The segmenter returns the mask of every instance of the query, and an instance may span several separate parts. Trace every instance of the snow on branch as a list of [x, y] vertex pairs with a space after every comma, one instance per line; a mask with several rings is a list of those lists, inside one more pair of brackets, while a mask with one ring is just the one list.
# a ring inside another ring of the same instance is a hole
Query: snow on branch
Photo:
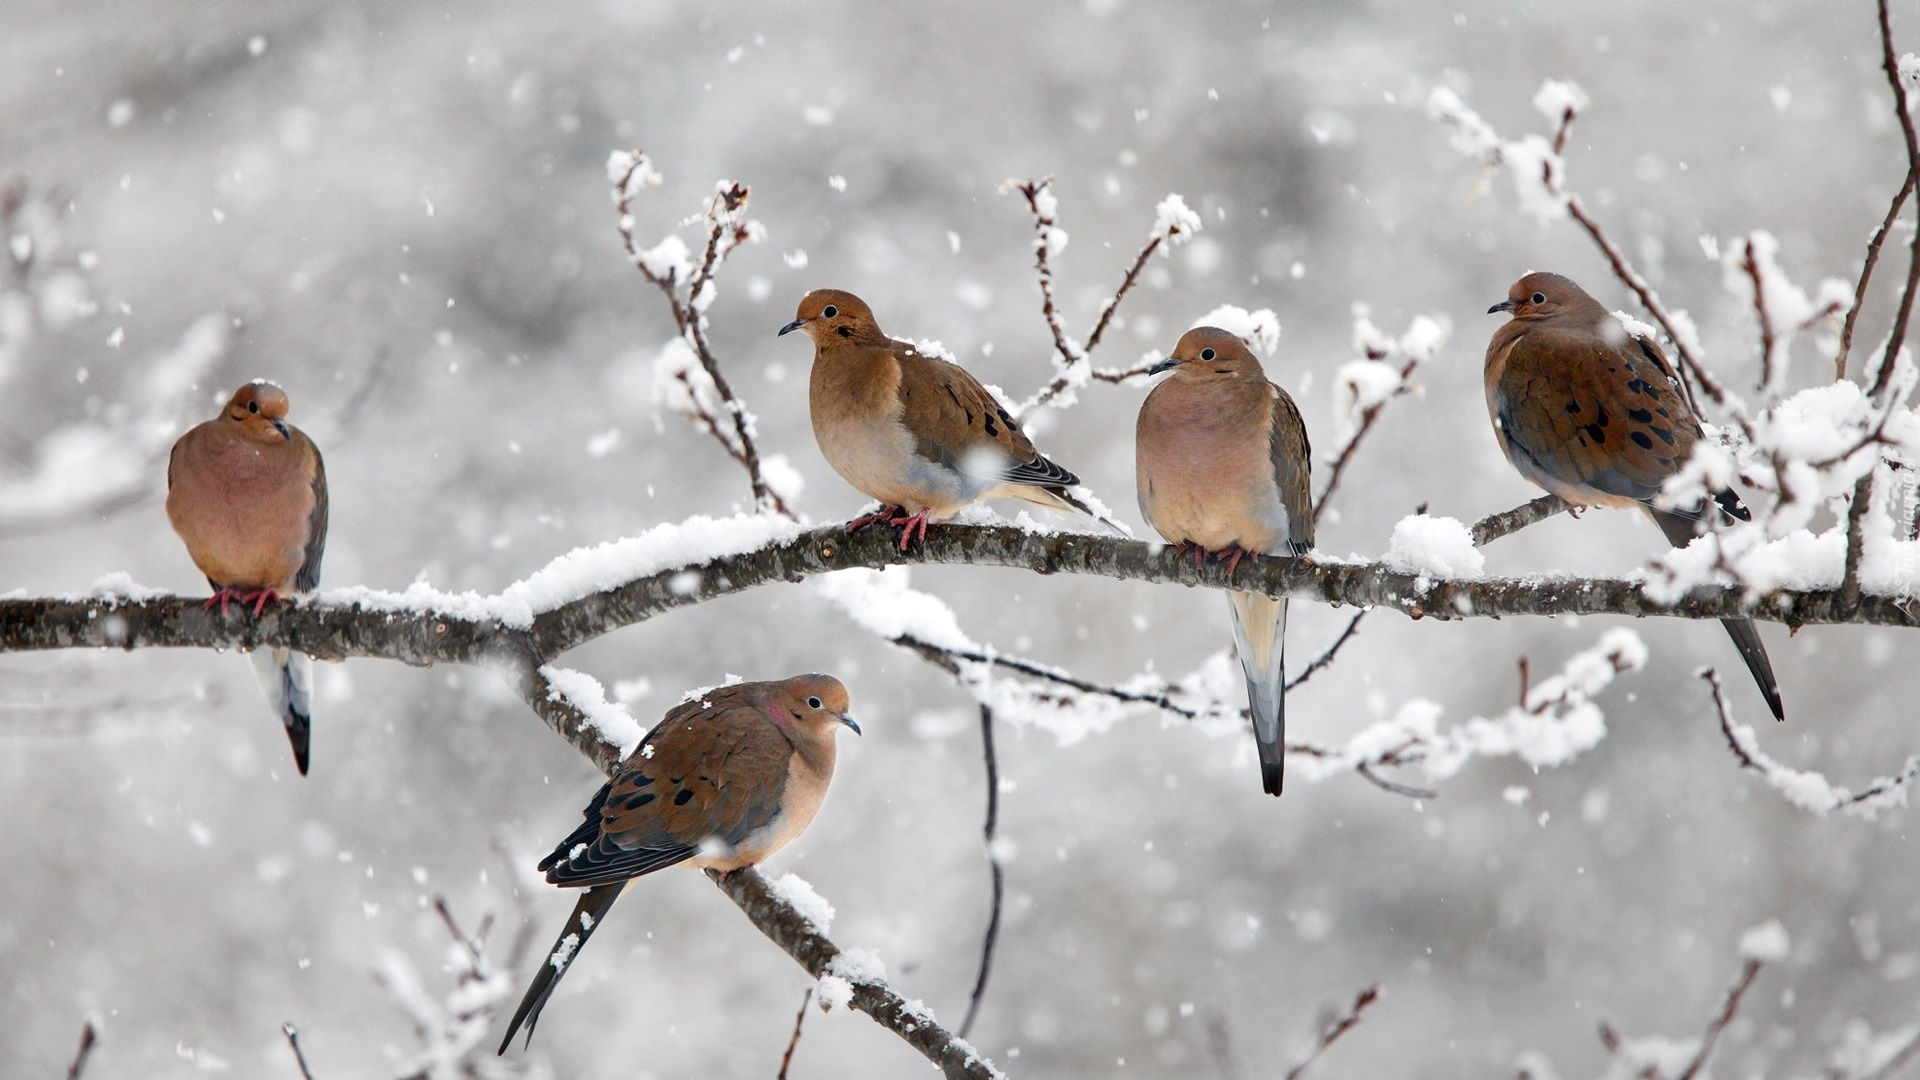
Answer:
[[1717, 674], [1710, 666], [1697, 672], [1710, 685], [1721, 729], [1740, 767], [1754, 772], [1790, 804], [1819, 816], [1836, 811], [1873, 821], [1881, 811], [1906, 807], [1909, 790], [1920, 773], [1920, 754], [1911, 755], [1897, 774], [1877, 778], [1857, 793], [1836, 785], [1817, 772], [1792, 769], [1761, 751], [1754, 728], [1735, 722]]
[[1364, 305], [1354, 309], [1353, 341], [1360, 358], [1342, 365], [1335, 374], [1334, 405], [1335, 441], [1326, 485], [1315, 502], [1314, 519], [1317, 524], [1361, 440], [1366, 436], [1389, 401], [1418, 389], [1411, 380], [1416, 368], [1435, 357], [1450, 333], [1450, 322], [1443, 316], [1417, 315], [1402, 336], [1394, 338], [1377, 329]]
[[1297, 771], [1311, 782], [1348, 769], [1419, 766], [1429, 781], [1449, 779], [1474, 758], [1512, 756], [1535, 768], [1565, 765], [1598, 744], [1606, 734], [1604, 715], [1593, 699], [1621, 673], [1642, 669], [1648, 660], [1645, 644], [1629, 629], [1608, 630], [1594, 647], [1571, 656], [1560, 673], [1533, 686], [1523, 685], [1518, 703], [1494, 718], [1477, 717], [1447, 729], [1441, 728], [1442, 706], [1423, 698], [1406, 702], [1394, 716], [1360, 731], [1341, 746], [1314, 753]]
[[1035, 268], [1042, 300], [1042, 313], [1054, 341], [1054, 378], [1014, 411], [1021, 414], [1044, 405], [1071, 406], [1076, 400], [1076, 391], [1091, 379], [1114, 383], [1145, 373], [1147, 364], [1124, 370], [1094, 370], [1089, 359], [1113, 320], [1118, 307], [1135, 284], [1148, 261], [1156, 251], [1168, 257], [1172, 248], [1189, 240], [1202, 228], [1201, 219], [1177, 193], [1170, 193], [1156, 207], [1156, 221], [1114, 293], [1100, 307], [1095, 323], [1083, 342], [1076, 343], [1069, 334], [1054, 295], [1052, 259], [1065, 249], [1069, 236], [1058, 224], [1058, 201], [1052, 190], [1053, 176], [1023, 181], [1010, 179], [1001, 185], [1001, 192], [1018, 191], [1026, 200], [1035, 222]]
[[728, 455], [746, 470], [756, 506], [792, 518], [787, 501], [794, 495], [768, 478], [789, 476], [790, 471], [762, 459], [756, 444], [755, 418], [725, 378], [709, 342], [707, 312], [718, 294], [715, 278], [726, 257], [739, 245], [764, 239], [764, 225], [745, 216], [751, 190], [743, 183], [720, 180], [697, 218], [706, 224], [704, 246], [697, 262], [685, 241], [672, 233], [650, 248], [640, 248], [631, 204], [637, 194], [664, 181], [646, 154], [637, 150], [612, 152], [606, 165], [620, 234], [630, 261], [665, 296], [679, 335], [663, 346], [655, 365], [655, 401], [670, 408], [716, 440]]
[[1777, 262], [1778, 240], [1767, 230], [1755, 230], [1729, 245], [1721, 260], [1726, 288], [1753, 306], [1758, 331], [1761, 362], [1760, 384], [1763, 400], [1774, 400], [1784, 392], [1788, 367], [1788, 350], [1794, 337], [1852, 310], [1852, 287], [1839, 277], [1823, 279], [1814, 298], [1790, 280]]
[[[781, 897], [762, 875], [751, 868], [727, 873], [706, 872], [762, 932], [821, 983], [820, 995], [823, 1007], [841, 1003], [865, 1013], [906, 1040], [951, 1080], [991, 1080], [1005, 1075], [969, 1043], [940, 1026], [931, 1011], [920, 1001], [902, 998], [891, 986], [879, 958], [864, 950], [842, 950], [815, 929], [809, 920]], [[837, 1001], [829, 1000], [829, 979], [835, 996], [846, 994]]]
[[880, 530], [848, 535], [838, 524], [797, 532], [736, 553], [682, 560], [622, 575], [608, 566], [606, 581], [595, 591], [512, 622], [500, 617], [505, 595], [447, 594], [420, 587], [398, 594], [360, 588], [322, 590], [306, 600], [281, 602], [256, 620], [207, 612], [201, 600], [141, 588], [114, 574], [88, 594], [45, 597], [0, 596], [0, 652], [105, 647], [292, 648], [324, 660], [374, 656], [416, 665], [540, 662], [613, 630], [704, 601], [780, 581], [795, 582], [835, 571], [916, 563], [983, 565], [1255, 592], [1307, 601], [1393, 608], [1411, 617], [1460, 618], [1528, 615], [1601, 614], [1717, 619], [1742, 615], [1792, 626], [1843, 623], [1920, 627], [1920, 561], [1907, 567], [1892, 558], [1868, 564], [1858, 610], [1843, 613], [1837, 590], [1783, 588], [1755, 595], [1738, 586], [1709, 583], [1669, 599], [1635, 578], [1501, 577], [1449, 578], [1392, 569], [1379, 562], [1271, 557], [1241, 567], [1230, 582], [1223, 563], [1196, 565], [1160, 545], [1092, 534], [1031, 532], [1017, 527], [947, 523], [930, 531], [921, 547], [904, 554]]

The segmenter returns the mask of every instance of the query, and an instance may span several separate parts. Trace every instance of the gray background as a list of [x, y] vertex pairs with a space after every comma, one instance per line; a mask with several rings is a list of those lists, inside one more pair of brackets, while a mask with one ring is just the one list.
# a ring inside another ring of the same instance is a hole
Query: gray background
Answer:
[[[1478, 378], [1491, 304], [1524, 269], [1561, 269], [1619, 308], [1628, 299], [1578, 229], [1523, 218], [1504, 176], [1474, 199], [1480, 172], [1422, 111], [1428, 89], [1450, 84], [1509, 137], [1545, 127], [1528, 102], [1544, 77], [1574, 78], [1595, 98], [1568, 151], [1572, 181], [1671, 302], [1694, 313], [1718, 372], [1751, 386], [1754, 331], [1698, 240], [1770, 228], [1796, 281], [1851, 274], [1902, 170], [1869, 4], [1643, 1], [1582, 8], [1473, 2], [960, 4], [336, 3], [121, 5], [13, 0], [0, 10], [0, 166], [67, 211], [37, 210], [35, 295], [80, 283], [98, 311], [19, 329], [0, 361], [0, 477], [30, 476], [52, 433], [90, 422], [128, 442], [151, 482], [109, 510], [13, 516], [0, 534], [0, 590], [75, 591], [116, 569], [157, 588], [202, 589], [160, 506], [165, 445], [247, 377], [277, 378], [327, 456], [333, 495], [325, 584], [497, 590], [571, 547], [742, 504], [745, 480], [712, 443], [651, 403], [650, 364], [672, 324], [618, 248], [603, 166], [611, 148], [644, 146], [670, 181], [638, 204], [641, 238], [661, 236], [725, 176], [750, 182], [769, 241], [736, 254], [712, 311], [714, 343], [775, 451], [808, 479], [800, 510], [825, 522], [862, 505], [817, 456], [804, 415], [805, 344], [772, 337], [807, 288], [858, 290], [893, 334], [939, 338], [984, 379], [1022, 397], [1049, 375], [1024, 206], [1000, 181], [1055, 172], [1070, 245], [1057, 262], [1065, 315], [1082, 333], [1172, 190], [1205, 215], [1202, 238], [1154, 266], [1098, 360], [1128, 365], [1221, 302], [1276, 309], [1285, 331], [1269, 373], [1296, 393], [1318, 445], [1332, 444], [1331, 375], [1351, 355], [1350, 306], [1396, 334], [1419, 312], [1449, 318], [1455, 336], [1362, 451], [1320, 533], [1323, 550], [1376, 556], [1415, 503], [1468, 520], [1533, 496], [1491, 440]], [[1345, 777], [1263, 798], [1247, 743], [1141, 715], [1068, 747], [1041, 731], [1001, 731], [1010, 904], [978, 1044], [1017, 1076], [1212, 1075], [1207, 1022], [1225, 1022], [1242, 1076], [1278, 1075], [1322, 1014], [1377, 979], [1387, 995], [1321, 1065], [1322, 1075], [1500, 1076], [1529, 1048], [1577, 1077], [1605, 1067], [1594, 1029], [1696, 1034], [1736, 968], [1739, 933], [1778, 916], [1795, 948], [1762, 978], [1720, 1052], [1723, 1075], [1812, 1075], [1849, 1022], [1909, 1023], [1920, 969], [1920, 903], [1904, 813], [1871, 824], [1799, 814], [1734, 766], [1693, 669], [1719, 665], [1745, 721], [1765, 711], [1716, 626], [1638, 623], [1653, 660], [1604, 694], [1611, 737], [1571, 766], [1537, 775], [1510, 761], [1476, 762], [1422, 806]], [[278, 1025], [297, 1021], [318, 1077], [382, 1075], [418, 1048], [407, 1020], [368, 972], [397, 956], [442, 996], [448, 940], [425, 898], [519, 926], [521, 886], [542, 948], [571, 902], [526, 874], [594, 789], [594, 771], [484, 672], [360, 661], [322, 667], [312, 778], [300, 781], [239, 657], [157, 652], [0, 656], [0, 1075], [58, 1075], [88, 1014], [105, 1030], [90, 1076], [296, 1075]], [[958, 1022], [986, 914], [978, 737], [970, 701], [927, 665], [869, 637], [807, 588], [771, 587], [616, 633], [564, 659], [606, 681], [650, 679], [633, 710], [651, 720], [691, 685], [824, 668], [848, 681], [867, 737], [846, 741], [836, 790], [814, 828], [772, 866], [800, 872], [839, 907], [835, 939], [880, 950], [902, 990]], [[630, 893], [551, 1005], [532, 1054], [566, 1077], [772, 1076], [806, 979], [698, 876], [673, 872]], [[1184, 590], [960, 568], [915, 573], [980, 639], [1099, 678], [1189, 671], [1229, 639], [1218, 598]], [[1520, 655], [1549, 672], [1611, 620], [1414, 622], [1382, 613], [1289, 707], [1297, 736], [1330, 743], [1424, 695], [1456, 722], [1508, 707]], [[1914, 637], [1889, 630], [1766, 629], [1792, 722], [1759, 732], [1769, 753], [1857, 786], [1913, 752]], [[1488, 549], [1490, 571], [1627, 572], [1661, 547], [1638, 515], [1604, 512], [1544, 524]], [[1038, 438], [1133, 524], [1131, 425], [1140, 390], [1097, 385]], [[813, 1017], [793, 1076], [910, 1076], [919, 1059], [862, 1017]], [[159, 416], [140, 398], [143, 373], [208, 312], [239, 322], [203, 385]], [[1327, 643], [1349, 614], [1295, 605], [1295, 664]], [[1896, 262], [1862, 325], [1864, 345], [1884, 333]], [[1822, 377], [1813, 343], [1800, 342], [1796, 386]]]

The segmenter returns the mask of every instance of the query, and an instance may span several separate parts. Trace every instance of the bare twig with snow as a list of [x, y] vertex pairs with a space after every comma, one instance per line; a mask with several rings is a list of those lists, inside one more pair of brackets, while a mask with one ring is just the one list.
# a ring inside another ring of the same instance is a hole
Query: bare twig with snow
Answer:
[[1906, 806], [1908, 793], [1920, 773], [1920, 754], [1910, 756], [1898, 774], [1877, 778], [1857, 793], [1836, 785], [1817, 772], [1797, 770], [1783, 764], [1761, 751], [1754, 728], [1736, 723], [1715, 669], [1703, 668], [1697, 674], [1709, 684], [1722, 733], [1740, 766], [1761, 776], [1766, 783], [1791, 804], [1820, 816], [1835, 811], [1872, 820], [1882, 811]]
[[[1597, 1031], [1601, 1044], [1617, 1062], [1608, 1075], [1631, 1076], [1647, 1080], [1696, 1080], [1706, 1074], [1706, 1066], [1718, 1041], [1733, 1021], [1744, 998], [1766, 964], [1786, 960], [1792, 942], [1778, 921], [1769, 921], [1746, 931], [1739, 942], [1742, 966], [1699, 1038], [1677, 1039], [1660, 1036], [1626, 1038], [1608, 1022], [1602, 1021]], [[1530, 1052], [1522, 1057], [1528, 1064], [1523, 1075], [1552, 1075], [1543, 1058]]]
[[[1899, 59], [1894, 45], [1887, 0], [1877, 0], [1877, 11], [1882, 51], [1882, 68], [1887, 77], [1894, 100], [1895, 112], [1905, 142], [1908, 180], [1920, 175], [1920, 135], [1916, 131]], [[1894, 370], [1894, 359], [1903, 347], [1917, 292], [1920, 288], [1920, 229], [1916, 229], [1910, 246], [1908, 275], [1872, 388], [1873, 395], [1877, 398], [1886, 390]]]
[[1336, 374], [1336, 441], [1326, 484], [1314, 504], [1313, 519], [1317, 525], [1355, 452], [1390, 401], [1416, 389], [1410, 378], [1418, 367], [1435, 356], [1447, 337], [1445, 321], [1428, 316], [1417, 317], [1401, 337], [1394, 339], [1377, 330], [1363, 310], [1355, 315], [1353, 337], [1361, 358], [1343, 365]]
[[747, 472], [755, 505], [789, 518], [793, 516], [781, 492], [768, 482], [755, 441], [754, 417], [729, 384], [708, 341], [706, 311], [715, 297], [713, 282], [722, 261], [736, 247], [763, 235], [758, 223], [742, 216], [751, 195], [747, 184], [722, 180], [704, 208], [707, 233], [701, 261], [694, 263], [684, 242], [672, 234], [653, 248], [642, 250], [635, 239], [631, 200], [641, 189], [663, 182], [646, 154], [637, 151], [613, 153], [607, 165], [618, 216], [618, 229], [630, 261], [665, 296], [684, 347], [698, 363], [698, 372], [668, 352], [663, 354], [660, 376], [668, 380], [670, 404], [698, 429], [709, 433]]
[[1053, 402], [1091, 379], [1114, 383], [1145, 373], [1145, 366], [1124, 370], [1092, 370], [1089, 363], [1092, 352], [1099, 345], [1121, 302], [1135, 285], [1147, 262], [1157, 250], [1163, 253], [1200, 231], [1200, 220], [1177, 194], [1171, 194], [1158, 205], [1155, 227], [1125, 272], [1115, 292], [1101, 305], [1098, 317], [1084, 341], [1077, 344], [1068, 332], [1054, 296], [1051, 257], [1066, 247], [1067, 235], [1058, 225], [1058, 203], [1051, 190], [1053, 176], [1023, 181], [1008, 181], [1001, 189], [1018, 191], [1026, 200], [1035, 220], [1035, 268], [1042, 299], [1042, 313], [1054, 342], [1054, 378], [1020, 406], [1021, 413]]
[[1358, 1024], [1365, 1009], [1377, 1001], [1380, 995], [1380, 987], [1376, 982], [1359, 993], [1350, 1007], [1345, 1012], [1332, 1017], [1322, 1024], [1316, 1043], [1312, 1050], [1287, 1071], [1283, 1080], [1296, 1080], [1343, 1035]]
[[1690, 402], [1698, 412], [1694, 381], [1719, 405], [1732, 408], [1736, 405], [1700, 363], [1690, 322], [1684, 332], [1656, 295], [1577, 195], [1565, 187], [1565, 165], [1559, 151], [1565, 145], [1573, 117], [1585, 103], [1584, 94], [1571, 84], [1549, 81], [1534, 99], [1535, 106], [1558, 125], [1553, 143], [1533, 134], [1517, 140], [1505, 140], [1452, 91], [1441, 87], [1428, 96], [1428, 114], [1454, 127], [1454, 146], [1493, 167], [1506, 166], [1512, 173], [1524, 207], [1543, 221], [1569, 215], [1589, 234], [1613, 270], [1674, 344], [1683, 388]]
[[818, 931], [812, 922], [772, 889], [764, 877], [751, 868], [725, 873], [707, 871], [708, 875], [742, 910], [759, 930], [817, 979], [829, 975], [851, 986], [851, 998], [846, 1002], [904, 1039], [952, 1080], [991, 1080], [1004, 1074], [963, 1039], [944, 1029], [921, 1003], [904, 999], [893, 989], [870, 954], [860, 953], [851, 963], [841, 962], [851, 957]]

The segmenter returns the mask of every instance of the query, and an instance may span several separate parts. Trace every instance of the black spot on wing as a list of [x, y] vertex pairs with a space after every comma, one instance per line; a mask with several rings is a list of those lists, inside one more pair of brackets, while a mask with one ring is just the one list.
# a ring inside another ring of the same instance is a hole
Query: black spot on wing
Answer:
[[1643, 408], [1635, 408], [1629, 410], [1627, 414], [1629, 419], [1637, 423], [1646, 424], [1650, 424], [1653, 418], [1652, 413]]
[[1637, 445], [1646, 450], [1651, 450], [1653, 447], [1653, 442], [1651, 438], [1643, 432], [1639, 431], [1633, 431], [1630, 435], [1631, 440]]
[[673, 801], [676, 806], [682, 806], [692, 799], [694, 792], [691, 788], [682, 787], [674, 796]]

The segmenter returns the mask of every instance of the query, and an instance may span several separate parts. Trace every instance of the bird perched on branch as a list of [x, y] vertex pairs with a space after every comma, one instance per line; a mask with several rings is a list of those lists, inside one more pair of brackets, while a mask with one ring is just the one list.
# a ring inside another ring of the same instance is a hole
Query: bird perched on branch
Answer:
[[837, 731], [842, 725], [859, 734], [845, 686], [832, 677], [810, 673], [775, 682], [740, 683], [703, 692], [670, 710], [587, 805], [584, 822], [537, 865], [551, 884], [586, 889], [520, 1003], [498, 1050], [503, 1054], [524, 1022], [529, 1042], [541, 1010], [585, 942], [623, 890], [641, 876], [679, 863], [726, 872], [757, 864], [801, 834], [822, 804], [834, 769]]
[[[1192, 552], [1197, 566], [1207, 553], [1228, 561], [1230, 578], [1242, 558], [1270, 554], [1305, 555], [1314, 538], [1308, 437], [1300, 413], [1287, 392], [1268, 381], [1258, 360], [1239, 337], [1221, 328], [1203, 326], [1185, 332], [1168, 358], [1150, 369], [1150, 373], [1173, 372], [1149, 393], [1139, 412], [1136, 434], [1136, 485], [1142, 515], [1166, 540]], [[1246, 679], [1264, 789], [1270, 795], [1281, 795], [1284, 746], [1284, 629], [1287, 601], [1253, 593], [1228, 593], [1236, 647]]]
[[1016, 498], [1057, 510], [1072, 510], [1105, 520], [1066, 490], [1080, 482], [1072, 473], [1038, 453], [1005, 407], [966, 370], [947, 360], [927, 355], [879, 330], [871, 310], [860, 298], [842, 290], [822, 289], [808, 293], [779, 335], [803, 329], [816, 345], [809, 386], [811, 420], [818, 445], [832, 468], [857, 490], [883, 504], [879, 510], [848, 522], [849, 532], [879, 521], [901, 529], [900, 546], [904, 552], [917, 532], [923, 539], [930, 520], [943, 519], [985, 498]]
[[[1728, 487], [1693, 504], [1663, 505], [1658, 502], [1664, 482], [1683, 468], [1703, 430], [1680, 388], [1675, 372], [1659, 346], [1645, 336], [1629, 335], [1601, 304], [1572, 281], [1558, 274], [1538, 272], [1521, 277], [1488, 312], [1512, 315], [1492, 336], [1485, 358], [1485, 391], [1497, 441], [1508, 459], [1526, 479], [1579, 509], [1594, 506], [1642, 509], [1653, 519], [1673, 546], [1684, 547], [1707, 528], [1710, 513], [1725, 521], [1751, 518], [1737, 494]], [[1764, 645], [1751, 619], [1722, 620], [1775, 717], [1784, 720], [1784, 706]]]
[[[257, 379], [237, 389], [218, 417], [193, 427], [176, 442], [169, 458], [167, 514], [194, 562], [216, 591], [205, 605], [225, 616], [236, 599], [256, 617], [284, 594], [309, 591], [318, 585], [328, 526], [328, 498], [322, 454], [305, 434], [285, 421], [290, 405], [287, 394], [274, 383]], [[308, 772], [311, 719], [312, 664], [309, 657], [286, 649], [260, 648], [250, 656], [264, 694], [287, 731], [299, 773]]]

